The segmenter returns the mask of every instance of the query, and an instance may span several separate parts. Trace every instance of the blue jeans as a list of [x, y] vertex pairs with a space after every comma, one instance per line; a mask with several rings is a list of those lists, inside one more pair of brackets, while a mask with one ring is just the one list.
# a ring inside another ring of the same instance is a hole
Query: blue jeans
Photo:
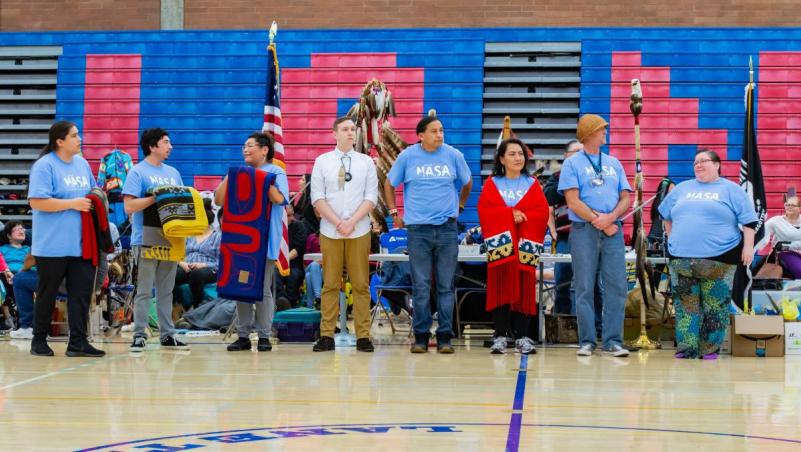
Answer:
[[596, 342], [594, 294], [598, 277], [603, 281], [602, 300], [603, 298], [602, 315], [603, 330], [602, 335], [604, 349], [616, 345], [622, 345], [622, 334], [627, 287], [625, 260], [625, 251], [622, 228], [618, 222], [619, 229], [615, 235], [610, 237], [590, 224], [582, 222], [573, 222], [570, 238], [570, 245], [574, 275], [573, 279], [575, 292], [577, 318], [579, 330], [579, 341], [581, 345], [589, 344], [595, 346]]
[[[575, 291], [572, 283], [573, 274], [572, 262], [554, 263], [554, 276], [556, 284], [554, 310], [556, 314], [565, 314], [576, 315]], [[596, 334], [601, 337], [602, 331], [602, 299], [603, 283], [600, 277], [598, 277], [595, 289], [594, 300]], [[570, 254], [570, 244], [569, 240], [561, 240], [556, 242], [556, 252], [559, 254]]]
[[408, 235], [408, 248], [413, 290], [413, 324], [414, 332], [417, 337], [428, 336], [433, 322], [431, 312], [430, 300], [432, 269], [435, 274], [437, 301], [438, 326], [436, 331], [439, 342], [448, 342], [453, 334], [452, 320], [454, 311], [454, 280], [455, 270], [458, 264], [458, 249], [457, 226], [456, 221], [450, 221], [440, 225], [407, 225]]
[[314, 308], [314, 300], [321, 298], [321, 294], [323, 282], [322, 268], [319, 262], [311, 262], [306, 268], [305, 276], [306, 286], [306, 297], [307, 307]]
[[37, 270], [21, 271], [15, 274], [12, 282], [19, 318], [19, 328], [32, 328], [33, 324], [33, 317], [34, 305], [33, 296], [38, 287], [39, 281]]

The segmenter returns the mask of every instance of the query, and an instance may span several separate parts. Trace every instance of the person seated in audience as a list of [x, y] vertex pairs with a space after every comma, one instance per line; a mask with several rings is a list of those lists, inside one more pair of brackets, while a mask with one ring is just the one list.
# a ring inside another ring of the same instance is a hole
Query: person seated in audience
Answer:
[[765, 234], [763, 238], [754, 248], [758, 250], [765, 246], [769, 241], [775, 247], [781, 242], [785, 242], [785, 249], [776, 251], [781, 266], [795, 279], [801, 279], [801, 207], [801, 201], [798, 196], [788, 196], [784, 204], [784, 215], [771, 217], [765, 224]]
[[295, 197], [294, 210], [297, 219], [305, 225], [307, 230], [311, 233], [318, 233], [320, 225], [319, 215], [311, 201], [311, 174], [307, 173], [300, 176], [300, 188], [299, 186], [300, 195]]
[[178, 285], [189, 284], [192, 297], [191, 306], [184, 306], [185, 310], [196, 306], [202, 303], [204, 296], [204, 285], [216, 283], [217, 277], [221, 235], [214, 227], [215, 216], [211, 206], [211, 200], [204, 198], [204, 205], [209, 225], [203, 235], [187, 238], [185, 260], [178, 263], [175, 278], [175, 287], [173, 293], [174, 301], [179, 299]]
[[[305, 296], [307, 307], [310, 308], [319, 309], [321, 301], [321, 296], [323, 281], [321, 261], [315, 261], [304, 259], [303, 262], [305, 269], [305, 284], [306, 292]], [[318, 237], [316, 233], [310, 232], [307, 236], [305, 246], [305, 254], [316, 253], [320, 253], [321, 251]]]
[[300, 297], [300, 289], [304, 279], [305, 275], [303, 260], [307, 238], [309, 234], [303, 222], [297, 221], [294, 216], [294, 207], [290, 203], [286, 207], [289, 225], [288, 223], [290, 270], [289, 276], [282, 276], [276, 267], [275, 269], [276, 289], [277, 300], [287, 302], [292, 306], [298, 306]]
[[11, 339], [33, 339], [34, 292], [37, 290], [39, 283], [39, 277], [34, 257], [29, 253], [24, 260], [23, 265], [13, 278], [13, 290], [19, 318], [19, 323], [18, 328], [10, 333]]
[[26, 245], [26, 231], [24, 226], [21, 221], [12, 220], [6, 224], [0, 233], [0, 253], [7, 264], [8, 268], [4, 279], [0, 278], [1, 279], [9, 299], [14, 300], [12, 284], [13, 275], [19, 272], [23, 265], [25, 258], [30, 252], [30, 246]]

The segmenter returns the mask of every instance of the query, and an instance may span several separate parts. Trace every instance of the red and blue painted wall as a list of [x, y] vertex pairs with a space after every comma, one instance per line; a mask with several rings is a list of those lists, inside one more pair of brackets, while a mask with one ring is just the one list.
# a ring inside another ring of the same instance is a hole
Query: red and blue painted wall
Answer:
[[[392, 122], [406, 140], [413, 142], [415, 122], [430, 108], [436, 108], [444, 123], [447, 141], [463, 151], [475, 175], [474, 191], [480, 190], [480, 169], [484, 48], [485, 42], [542, 41], [581, 41], [582, 51], [580, 111], [602, 114], [610, 120], [609, 151], [633, 170], [633, 125], [628, 109], [629, 79], [642, 79], [646, 106], [641, 118], [647, 192], [652, 191], [662, 175], [683, 179], [692, 175], [691, 160], [697, 147], [714, 148], [725, 159], [724, 174], [735, 179], [741, 154], [744, 117], [744, 84], [748, 81], [748, 56], [753, 56], [758, 87], [757, 130], [771, 216], [781, 211], [781, 194], [801, 181], [801, 130], [801, 30], [795, 29], [428, 29], [406, 30], [283, 30], [277, 40], [282, 76], [282, 108], [289, 176], [310, 172], [314, 157], [332, 146], [330, 123], [350, 107], [365, 82], [374, 77], [385, 81], [395, 95], [399, 117]], [[203, 188], [213, 186], [229, 165], [241, 162], [241, 146], [248, 134], [261, 127], [266, 73], [266, 34], [261, 31], [187, 31], [179, 32], [124, 32], [0, 33], [0, 45], [63, 45], [58, 71], [57, 118], [77, 121], [83, 134], [85, 155], [94, 161], [116, 145], [139, 158], [137, 143], [140, 130], [157, 126], [169, 129], [175, 148], [170, 160], [188, 180]], [[468, 223], [477, 221], [474, 207], [461, 218]]]

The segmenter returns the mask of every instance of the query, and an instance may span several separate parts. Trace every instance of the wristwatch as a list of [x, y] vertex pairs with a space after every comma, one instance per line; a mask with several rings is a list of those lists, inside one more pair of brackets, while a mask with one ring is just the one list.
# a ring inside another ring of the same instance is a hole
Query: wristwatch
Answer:
[[396, 216], [398, 213], [398, 209], [396, 208], [392, 208], [394, 209], [389, 209], [389, 215], [392, 216]]

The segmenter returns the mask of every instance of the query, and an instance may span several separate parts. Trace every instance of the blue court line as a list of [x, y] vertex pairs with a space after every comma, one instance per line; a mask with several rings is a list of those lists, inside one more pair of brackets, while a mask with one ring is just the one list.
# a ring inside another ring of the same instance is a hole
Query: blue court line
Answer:
[[[512, 410], [519, 411], [523, 410], [523, 404], [525, 393], [525, 389], [527, 373], [527, 365], [528, 355], [521, 355]], [[510, 419], [506, 447], [506, 452], [518, 452], [519, 446], [522, 422], [522, 412], [512, 412]]]
[[[88, 452], [161, 440], [207, 436], [212, 435], [267, 431], [279, 429], [283, 430], [298, 428], [331, 428], [354, 427], [391, 426], [435, 426], [440, 425], [457, 427], [461, 426], [470, 427], [500, 427], [506, 425], [502, 423], [480, 423], [464, 422], [448, 423], [438, 422], [398, 423], [389, 422], [386, 423], [330, 424], [308, 425], [299, 425], [215, 431], [157, 437], [122, 442], [76, 450], [79, 452]], [[733, 433], [696, 431], [689, 430], [615, 426], [557, 424], [534, 423], [532, 424], [521, 424], [522, 427], [547, 428], [557, 428], [581, 430], [612, 430], [657, 433], [679, 433], [697, 435], [736, 438], [747, 440], [760, 440], [785, 443], [801, 444], [801, 440], [797, 439], [773, 437]]]

